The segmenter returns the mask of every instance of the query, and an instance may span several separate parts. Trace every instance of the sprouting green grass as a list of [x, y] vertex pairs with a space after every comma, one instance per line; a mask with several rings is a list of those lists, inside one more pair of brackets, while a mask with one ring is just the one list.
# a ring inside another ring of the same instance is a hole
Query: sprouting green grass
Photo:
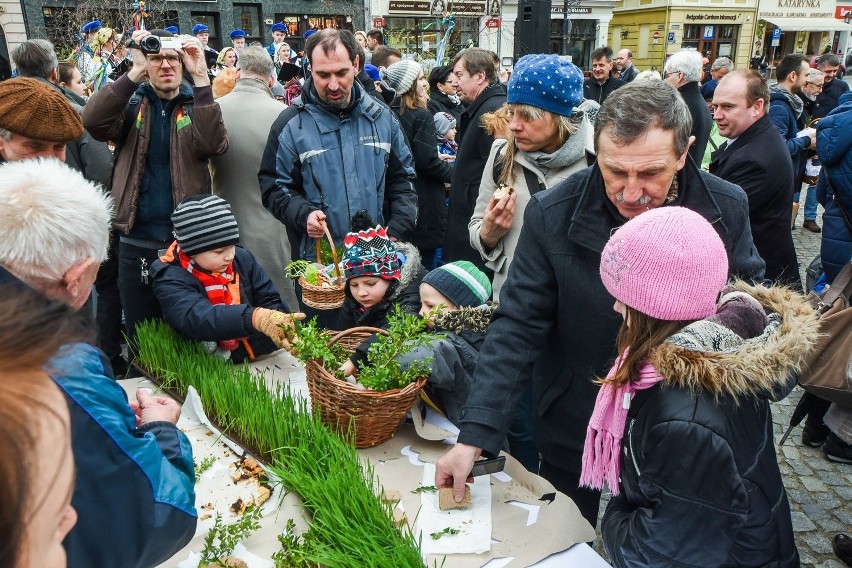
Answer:
[[318, 416], [308, 411], [305, 400], [292, 395], [286, 386], [279, 384], [269, 389], [262, 374], [253, 374], [247, 365], [235, 366], [205, 351], [199, 343], [186, 339], [162, 322], [149, 322], [137, 327], [140, 364], [161, 381], [163, 387], [185, 395], [190, 384], [197, 390], [205, 412], [220, 427], [267, 463], [271, 473], [282, 481], [283, 485], [301, 496], [304, 506], [311, 516], [308, 543], [301, 552], [305, 560], [330, 567], [414, 568], [424, 566], [417, 539], [407, 524], [398, 530], [394, 525], [391, 505], [383, 502], [372, 489], [379, 486], [373, 467], [361, 465], [350, 434], [345, 439], [322, 424]]

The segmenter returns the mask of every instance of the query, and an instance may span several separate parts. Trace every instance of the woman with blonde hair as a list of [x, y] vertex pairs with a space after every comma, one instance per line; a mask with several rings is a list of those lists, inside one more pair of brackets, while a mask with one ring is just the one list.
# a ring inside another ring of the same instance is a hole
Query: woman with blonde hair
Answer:
[[427, 108], [428, 96], [426, 92], [427, 84], [420, 64], [412, 60], [402, 60], [380, 71], [384, 82], [396, 94], [390, 106], [398, 118], [412, 153], [416, 175], [414, 186], [418, 196], [418, 220], [411, 243], [420, 251], [424, 267], [430, 270], [436, 267], [437, 248], [442, 246], [447, 216], [447, 207], [445, 201], [445, 183], [449, 183], [452, 173], [452, 166], [438, 155], [436, 132], [433, 114]]
[[95, 55], [96, 68], [88, 86], [90, 93], [94, 93], [106, 84], [112, 81], [111, 75], [114, 73], [120, 62], [113, 54], [116, 48], [118, 41], [118, 37], [115, 31], [111, 28], [103, 27], [95, 35], [92, 44], [92, 48]]
[[235, 49], [229, 46], [222, 49], [219, 53], [216, 63], [216, 67], [219, 71], [225, 68], [236, 68], [237, 57]]

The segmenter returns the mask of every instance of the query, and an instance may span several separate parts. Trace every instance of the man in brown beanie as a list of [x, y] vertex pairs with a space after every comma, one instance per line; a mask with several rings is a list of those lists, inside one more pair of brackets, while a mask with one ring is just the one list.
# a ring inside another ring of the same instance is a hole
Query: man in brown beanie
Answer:
[[64, 162], [67, 143], [82, 137], [84, 132], [83, 125], [79, 114], [66, 100], [61, 93], [47, 85], [30, 78], [15, 78], [0, 83], [0, 163], [42, 157], [53, 157]]

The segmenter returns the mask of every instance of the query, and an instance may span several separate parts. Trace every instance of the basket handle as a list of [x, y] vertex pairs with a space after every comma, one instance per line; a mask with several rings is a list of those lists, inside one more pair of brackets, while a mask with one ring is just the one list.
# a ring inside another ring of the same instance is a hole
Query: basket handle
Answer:
[[328, 345], [329, 346], [333, 345], [343, 338], [353, 333], [360, 332], [366, 332], [372, 334], [377, 334], [388, 335], [388, 332], [384, 329], [366, 326], [359, 327], [356, 327], [341, 331], [335, 335], [329, 340]]
[[[322, 224], [325, 238], [329, 241], [330, 247], [334, 264], [334, 271], [338, 279], [342, 277], [339, 266], [339, 260], [333, 239], [328, 227], [327, 223], [323, 221]], [[321, 254], [321, 239], [317, 239], [315, 243], [316, 262], [322, 265]]]

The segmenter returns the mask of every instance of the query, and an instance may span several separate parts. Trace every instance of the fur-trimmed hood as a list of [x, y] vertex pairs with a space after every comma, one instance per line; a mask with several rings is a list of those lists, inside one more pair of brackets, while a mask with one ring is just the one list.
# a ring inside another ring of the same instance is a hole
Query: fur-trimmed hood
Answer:
[[386, 300], [390, 302], [397, 300], [408, 287], [415, 281], [422, 269], [422, 259], [419, 251], [413, 244], [402, 242], [396, 242], [397, 251], [405, 256], [405, 261], [401, 269], [400, 278], [395, 288]]
[[[754, 286], [738, 281], [732, 286], [736, 291], [743, 292], [757, 300], [767, 313], [769, 323], [759, 335], [750, 339], [743, 339], [724, 327], [716, 325], [711, 347], [696, 341], [696, 328], [705, 321], [690, 324], [652, 352], [650, 362], [663, 377], [663, 384], [695, 392], [705, 391], [717, 397], [728, 396], [738, 399], [756, 396], [771, 396], [787, 386], [790, 374], [799, 370], [806, 354], [813, 348], [819, 337], [817, 315], [803, 296], [787, 288]], [[701, 332], [707, 334], [706, 325]]]
[[437, 315], [433, 320], [436, 330], [443, 331], [449, 331], [458, 334], [464, 331], [485, 332], [497, 307], [496, 303], [490, 303], [485, 305], [474, 307], [462, 307], [456, 310], [443, 312]]

